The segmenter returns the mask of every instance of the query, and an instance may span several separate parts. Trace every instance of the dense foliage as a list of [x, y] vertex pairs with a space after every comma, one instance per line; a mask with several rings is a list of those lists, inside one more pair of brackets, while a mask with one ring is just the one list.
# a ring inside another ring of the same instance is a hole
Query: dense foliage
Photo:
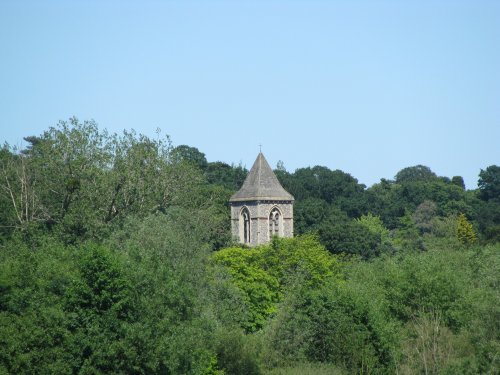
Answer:
[[500, 166], [489, 166], [479, 172], [478, 190], [466, 190], [461, 176], [439, 177], [426, 166], [407, 167], [396, 174], [394, 181], [384, 180], [368, 188], [346, 173], [318, 166], [287, 172], [281, 162], [275, 172], [285, 188], [295, 196], [295, 239], [274, 238], [269, 244], [247, 249], [230, 238], [228, 199], [241, 185], [248, 171], [243, 166], [207, 161], [202, 151], [186, 145], [173, 147], [167, 137], [150, 138], [130, 131], [119, 135], [102, 132], [94, 122], [80, 122], [73, 118], [37, 136], [26, 137], [29, 146], [21, 150], [5, 145], [0, 151], [0, 374], [239, 374], [421, 374], [495, 374], [500, 372]]

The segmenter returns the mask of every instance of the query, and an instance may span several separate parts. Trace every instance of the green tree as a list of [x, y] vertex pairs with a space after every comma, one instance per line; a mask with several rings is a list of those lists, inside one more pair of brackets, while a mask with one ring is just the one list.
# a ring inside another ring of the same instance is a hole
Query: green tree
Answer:
[[396, 183], [410, 182], [421, 181], [430, 181], [436, 179], [436, 175], [429, 167], [421, 165], [416, 165], [418, 166], [408, 167], [401, 170], [396, 174], [395, 179]]
[[172, 149], [170, 156], [171, 160], [176, 163], [181, 162], [185, 162], [190, 163], [203, 170], [205, 170], [208, 164], [204, 153], [200, 152], [196, 147], [192, 147], [185, 145], [179, 145]]
[[39, 137], [29, 137], [30, 146], [13, 157], [7, 167], [2, 168], [5, 174], [2, 180], [2, 189], [10, 194], [13, 209], [17, 214], [17, 226], [20, 230], [27, 225], [34, 225], [44, 228], [53, 229], [57, 227], [64, 232], [69, 231], [81, 237], [92, 228], [96, 228], [96, 219], [105, 205], [102, 198], [106, 195], [103, 187], [105, 172], [111, 162], [111, 152], [106, 133], [99, 132], [97, 125], [93, 122], [80, 123], [77, 119], [72, 118], [67, 122], [60, 122], [57, 127], [51, 128]]
[[397, 227], [399, 223], [399, 218], [404, 215], [406, 206], [402, 198], [401, 189], [400, 185], [385, 179], [381, 179], [380, 183], [375, 184], [366, 191], [369, 198], [368, 210], [375, 215], [379, 216], [389, 229], [393, 229]]
[[[16, 157], [6, 143], [0, 150], [0, 221], [2, 224], [0, 227], [0, 242], [6, 241], [16, 227], [22, 226], [25, 218], [26, 207], [21, 207], [21, 201], [16, 193], [20, 190], [18, 186], [18, 179], [14, 177], [16, 173], [15, 162]], [[32, 205], [27, 205], [28, 209]]]
[[[100, 315], [112, 310], [117, 317], [127, 319], [133, 318], [132, 287], [121, 270], [118, 262], [114, 259], [108, 250], [102, 247], [94, 246], [83, 249], [82, 259], [79, 265], [79, 269], [81, 276], [81, 280], [75, 281], [69, 289], [67, 296], [67, 306], [70, 311], [84, 311], [90, 314]], [[80, 321], [85, 319], [77, 318]]]
[[433, 201], [427, 200], [418, 205], [412, 217], [414, 221], [416, 226], [422, 233], [432, 231], [432, 225], [433, 219], [436, 215], [437, 206]]
[[364, 196], [365, 185], [359, 184], [357, 180], [350, 175], [339, 170], [332, 171], [326, 167], [320, 166], [316, 166], [311, 168], [303, 168], [297, 169], [291, 176], [284, 176], [283, 186], [298, 200], [309, 198], [316, 198], [321, 199], [331, 204], [334, 204], [342, 209], [351, 217], [359, 216], [364, 210], [365, 203]]
[[[205, 227], [205, 219], [189, 209], [175, 207], [164, 213], [152, 214], [144, 218], [128, 217], [122, 230], [116, 231], [108, 241], [119, 252], [125, 255], [133, 266], [128, 270], [140, 310], [141, 319], [134, 324], [130, 340], [141, 345], [137, 348], [138, 360], [148, 373], [204, 374], [214, 367], [213, 361], [215, 353], [214, 333], [218, 325], [214, 318], [227, 316], [227, 304], [236, 312], [241, 304], [236, 295], [226, 288], [223, 280], [213, 280], [207, 272], [207, 262], [211, 249], [208, 245], [209, 229]], [[212, 299], [217, 296], [222, 297], [216, 302]], [[229, 324], [228, 318], [223, 324]]]
[[319, 238], [326, 248], [333, 254], [349, 254], [358, 255], [366, 259], [379, 255], [381, 239], [381, 234], [372, 231], [358, 221], [349, 219], [346, 214], [337, 208], [333, 207], [329, 210], [328, 218], [320, 223], [318, 229]]
[[417, 227], [415, 222], [408, 211], [404, 216], [400, 218], [400, 227], [395, 231], [395, 235], [393, 243], [398, 250], [406, 251], [425, 250], [424, 242]]
[[[400, 218], [404, 216], [406, 212], [416, 212], [415, 219], [421, 224], [425, 225], [419, 229], [427, 232], [429, 229], [422, 220], [432, 211], [434, 216], [444, 216], [457, 215], [461, 212], [466, 212], [471, 216], [473, 212], [476, 198], [459, 186], [444, 178], [430, 177], [428, 178], [403, 178], [397, 183], [384, 180], [367, 190], [368, 202], [367, 206], [369, 211], [381, 217], [385, 224], [390, 229], [395, 229], [401, 226]], [[425, 201], [431, 201], [436, 205], [434, 210], [429, 211], [430, 205]]]
[[310, 197], [297, 201], [294, 205], [294, 229], [297, 234], [302, 234], [304, 233], [318, 230], [321, 224], [329, 215], [329, 206], [327, 202], [319, 198]]
[[363, 215], [358, 219], [356, 221], [365, 227], [371, 232], [380, 236], [382, 242], [386, 242], [390, 241], [390, 233], [388, 229], [384, 225], [380, 217], [372, 215], [371, 213], [366, 214], [368, 215]]
[[63, 297], [69, 282], [77, 276], [71, 266], [72, 252], [58, 244], [46, 239], [42, 240], [43, 245], [34, 249], [20, 240], [20, 235], [7, 241], [0, 254], [0, 372], [16, 374], [27, 373], [49, 374], [53, 373], [70, 374], [73, 360], [68, 350], [70, 333], [67, 327], [68, 318], [63, 308]]
[[480, 193], [480, 198], [487, 201], [492, 200], [500, 200], [500, 166], [492, 165], [483, 170], [481, 168], [481, 172], [479, 174], [479, 178], [478, 185]]
[[383, 295], [373, 285], [363, 290], [345, 283], [330, 279], [323, 286], [312, 288], [302, 285], [298, 279], [295, 287], [289, 291], [275, 319], [265, 331], [266, 353], [268, 360], [280, 366], [289, 366], [296, 363], [313, 362], [332, 363], [353, 373], [387, 373], [394, 363], [393, 347], [396, 342], [397, 333], [393, 324], [389, 319]]
[[131, 372], [134, 359], [125, 351], [132, 349], [127, 341], [129, 324], [135, 321], [138, 317], [131, 283], [123, 271], [123, 266], [105, 247], [93, 246], [82, 249], [83, 253], [78, 265], [80, 277], [69, 286], [66, 296], [66, 303], [65, 310], [69, 317], [68, 328], [72, 333], [68, 348], [74, 359], [73, 364], [75, 372], [87, 373], [104, 372]]
[[306, 285], [320, 285], [326, 280], [333, 277], [338, 277], [340, 270], [339, 262], [327, 252], [315, 236], [301, 236], [289, 239], [276, 238], [268, 245], [263, 245], [250, 249], [237, 247], [223, 249], [214, 254], [213, 258], [216, 264], [224, 266], [232, 277], [236, 286], [243, 292], [249, 314], [243, 326], [249, 333], [261, 329], [266, 323], [271, 315], [276, 311], [277, 305], [288, 285], [293, 282], [294, 276], [300, 274]]
[[166, 210], [168, 206], [179, 204], [186, 192], [205, 183], [202, 172], [190, 163], [178, 163], [171, 160], [171, 146], [168, 137], [154, 140], [132, 131], [119, 136], [100, 131], [94, 121], [80, 122], [74, 117], [47, 130], [39, 137], [29, 137], [31, 145], [21, 153], [11, 153], [2, 158], [0, 189], [4, 194], [2, 202], [9, 207], [9, 224], [20, 229], [33, 225], [53, 231], [68, 243], [92, 239], [99, 239], [108, 236], [113, 226], [120, 226], [128, 215], [143, 216]]
[[225, 266], [231, 275], [235, 285], [244, 293], [248, 316], [244, 319], [243, 328], [248, 332], [253, 332], [262, 328], [271, 314], [275, 312], [276, 304], [279, 299], [279, 283], [277, 278], [265, 271], [261, 266], [259, 261], [261, 249], [226, 248], [220, 251], [213, 256], [216, 263]]
[[464, 180], [462, 176], [453, 176], [451, 180], [451, 183], [460, 187], [464, 190], [465, 190], [465, 185]]
[[205, 174], [207, 181], [211, 184], [220, 185], [230, 190], [235, 191], [239, 189], [242, 185], [248, 173], [248, 171], [241, 165], [236, 166], [221, 162], [209, 162]]

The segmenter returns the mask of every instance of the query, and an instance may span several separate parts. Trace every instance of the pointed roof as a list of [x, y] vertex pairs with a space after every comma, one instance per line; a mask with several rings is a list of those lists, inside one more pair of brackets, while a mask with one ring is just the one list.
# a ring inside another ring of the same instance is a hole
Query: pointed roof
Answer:
[[282, 187], [276, 176], [262, 153], [260, 152], [242, 186], [239, 191], [234, 194], [230, 199], [230, 202], [260, 200], [283, 200], [292, 201], [294, 200], [293, 196]]

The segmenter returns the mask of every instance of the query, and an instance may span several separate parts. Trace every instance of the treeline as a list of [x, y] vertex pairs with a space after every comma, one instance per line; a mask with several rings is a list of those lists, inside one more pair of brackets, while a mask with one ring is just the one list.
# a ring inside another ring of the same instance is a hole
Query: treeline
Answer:
[[461, 176], [438, 177], [427, 167], [418, 165], [400, 170], [393, 180], [383, 180], [368, 188], [346, 173], [318, 166], [289, 172], [279, 163], [276, 173], [283, 186], [295, 196], [295, 239], [274, 239], [270, 244], [251, 249], [240, 246], [230, 237], [228, 199], [242, 184], [248, 171], [242, 166], [207, 161], [204, 154], [192, 146], [172, 146], [167, 136], [151, 138], [131, 131], [118, 135], [100, 131], [94, 122], [80, 122], [73, 118], [37, 136], [26, 137], [27, 147], [19, 150], [5, 144], [0, 154], [0, 373], [73, 374], [123, 373], [138, 374], [308, 374], [385, 373], [412, 374], [498, 374], [500, 365], [500, 166], [489, 166], [479, 172], [479, 189], [466, 190]]

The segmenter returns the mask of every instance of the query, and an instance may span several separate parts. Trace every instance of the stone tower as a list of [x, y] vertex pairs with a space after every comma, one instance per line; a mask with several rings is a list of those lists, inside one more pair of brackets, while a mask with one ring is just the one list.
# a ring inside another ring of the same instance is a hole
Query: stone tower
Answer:
[[231, 228], [233, 237], [238, 238], [240, 242], [252, 246], [269, 242], [274, 235], [282, 237], [293, 237], [293, 196], [283, 188], [262, 153], [260, 152], [240, 190], [230, 198], [231, 212]]

